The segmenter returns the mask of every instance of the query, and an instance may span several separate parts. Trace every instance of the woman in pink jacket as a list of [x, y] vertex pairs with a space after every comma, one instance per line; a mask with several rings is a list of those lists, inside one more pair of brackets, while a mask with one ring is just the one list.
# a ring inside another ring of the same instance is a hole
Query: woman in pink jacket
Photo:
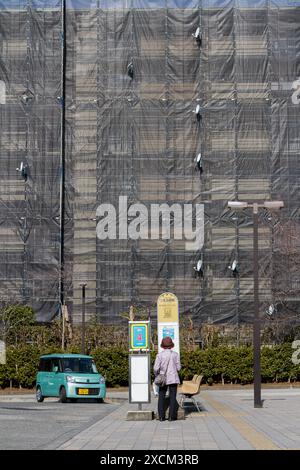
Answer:
[[158, 413], [160, 422], [165, 420], [165, 398], [166, 392], [169, 386], [169, 398], [170, 402], [169, 415], [169, 421], [173, 421], [177, 419], [176, 397], [177, 393], [177, 386], [180, 382], [178, 372], [181, 368], [179, 356], [177, 352], [172, 351], [174, 344], [171, 337], [166, 337], [161, 341], [161, 346], [164, 350], [157, 354], [154, 366], [154, 372], [155, 376], [160, 373], [166, 375], [166, 385], [159, 388]]

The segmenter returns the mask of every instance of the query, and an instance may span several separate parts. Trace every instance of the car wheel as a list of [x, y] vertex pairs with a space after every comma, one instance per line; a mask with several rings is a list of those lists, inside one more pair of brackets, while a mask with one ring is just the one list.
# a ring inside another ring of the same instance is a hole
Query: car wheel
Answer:
[[67, 401], [66, 391], [65, 387], [61, 387], [59, 394], [59, 399], [61, 403], [66, 403]]
[[76, 403], [77, 401], [77, 399], [75, 398], [71, 398], [69, 399], [71, 403]]
[[44, 396], [42, 395], [42, 391], [40, 386], [39, 385], [36, 389], [36, 398], [37, 402], [41, 403], [42, 402], [44, 401]]
[[104, 399], [103, 401], [103, 398], [99, 398], [95, 400], [98, 402], [96, 403], [103, 403]]

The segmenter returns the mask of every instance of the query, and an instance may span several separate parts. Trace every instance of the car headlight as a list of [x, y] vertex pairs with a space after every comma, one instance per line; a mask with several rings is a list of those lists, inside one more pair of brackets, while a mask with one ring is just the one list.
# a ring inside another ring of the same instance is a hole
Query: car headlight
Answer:
[[66, 376], [66, 378], [67, 382], [74, 383], [75, 383], [75, 381], [74, 377], [70, 376]]
[[101, 383], [99, 384], [104, 384], [105, 382], [104, 376], [103, 378], [101, 375], [99, 382]]

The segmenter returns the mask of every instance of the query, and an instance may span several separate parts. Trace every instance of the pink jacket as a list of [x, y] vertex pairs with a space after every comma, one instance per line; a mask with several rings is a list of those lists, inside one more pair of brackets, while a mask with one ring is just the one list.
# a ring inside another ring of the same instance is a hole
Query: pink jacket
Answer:
[[[181, 368], [180, 360], [179, 356], [177, 352], [167, 349], [157, 354], [154, 366], [154, 372], [156, 376], [160, 373], [166, 374], [166, 385], [175, 384], [179, 384], [180, 380], [178, 374], [178, 372]], [[169, 365], [168, 363], [169, 360]]]

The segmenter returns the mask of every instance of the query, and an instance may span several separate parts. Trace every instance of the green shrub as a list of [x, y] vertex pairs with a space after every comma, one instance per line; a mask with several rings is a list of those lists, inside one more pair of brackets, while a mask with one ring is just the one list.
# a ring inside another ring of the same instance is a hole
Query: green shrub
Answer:
[[38, 348], [30, 345], [19, 348], [15, 348], [11, 347], [7, 349], [7, 364], [3, 366], [4, 370], [0, 370], [0, 382], [2, 382], [2, 386], [9, 386], [11, 380], [13, 386], [20, 386], [25, 388], [29, 388], [33, 387], [35, 383], [36, 373], [38, 367], [40, 352]]
[[[180, 372], [181, 379], [191, 379], [194, 374], [203, 374], [203, 383], [238, 383], [242, 384], [253, 383], [253, 347], [227, 347], [223, 346], [216, 348], [211, 347], [205, 350], [181, 351], [181, 360], [182, 368]], [[11, 381], [14, 386], [20, 386], [26, 388], [34, 387], [40, 355], [63, 351], [53, 345], [46, 347], [38, 347], [34, 345], [26, 345], [17, 347], [11, 346], [7, 347], [7, 365], [0, 365], [0, 387], [8, 387]], [[290, 342], [273, 347], [263, 347], [261, 351], [261, 373], [263, 382], [288, 382], [292, 380], [300, 380], [300, 365], [294, 365], [291, 359], [294, 351]], [[107, 387], [128, 386], [128, 350], [123, 346], [119, 347], [115, 346], [110, 348], [97, 348], [91, 351], [99, 370], [106, 378]], [[151, 352], [151, 369], [153, 381], [153, 365], [156, 356], [156, 352]], [[80, 352], [77, 347], [67, 352]]]
[[6, 365], [0, 365], [0, 384], [1, 388], [8, 387], [12, 381], [12, 386], [18, 387], [31, 388], [35, 386], [36, 376], [39, 363], [39, 357], [43, 354], [50, 354], [54, 352], [61, 352], [56, 348], [50, 347], [41, 349], [33, 345], [25, 345], [27, 346], [15, 347], [8, 347], [6, 351]]
[[100, 373], [102, 373], [106, 379], [107, 386], [112, 387], [119, 385], [120, 386], [124, 386], [128, 385], [128, 351], [123, 348], [116, 348], [104, 349], [98, 349], [91, 351], [91, 355], [93, 355], [95, 362]]

